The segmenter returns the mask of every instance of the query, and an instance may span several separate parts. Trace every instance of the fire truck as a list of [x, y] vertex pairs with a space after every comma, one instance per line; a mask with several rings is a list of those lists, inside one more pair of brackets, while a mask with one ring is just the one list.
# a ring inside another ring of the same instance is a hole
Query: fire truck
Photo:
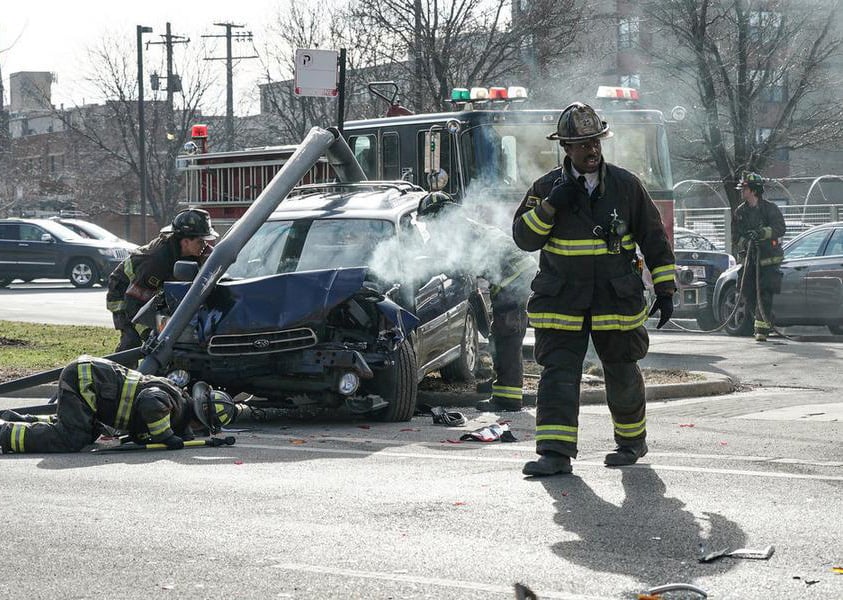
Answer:
[[[526, 109], [527, 93], [523, 87], [455, 88], [451, 94], [452, 112], [414, 114], [400, 105], [395, 82], [371, 82], [368, 89], [388, 104], [385, 117], [346, 122], [342, 133], [369, 180], [404, 180], [428, 189], [446, 191], [460, 201], [481, 207], [489, 219], [508, 231], [512, 214], [531, 182], [562, 163], [564, 152], [558, 143], [545, 138], [555, 128], [560, 108]], [[660, 210], [668, 235], [673, 239], [673, 182], [668, 146], [667, 125], [661, 110], [640, 107], [637, 90], [631, 88], [600, 86], [594, 104], [615, 135], [602, 144], [606, 160], [630, 170], [640, 178]], [[223, 229], [241, 215], [295, 149], [295, 145], [219, 153], [201, 153], [183, 157], [187, 180], [186, 204], [206, 208]], [[693, 276], [680, 282], [676, 315], [693, 318], [707, 303], [703, 282], [692, 282]], [[329, 164], [320, 162], [302, 182], [324, 182], [331, 177]]]

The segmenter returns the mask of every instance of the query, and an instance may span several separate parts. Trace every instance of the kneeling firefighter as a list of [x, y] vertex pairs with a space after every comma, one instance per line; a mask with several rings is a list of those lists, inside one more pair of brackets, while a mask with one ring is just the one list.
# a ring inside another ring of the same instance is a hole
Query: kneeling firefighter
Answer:
[[743, 265], [740, 288], [746, 304], [747, 314], [754, 314], [754, 332], [756, 341], [765, 341], [772, 328], [772, 310], [773, 296], [781, 290], [782, 273], [779, 266], [783, 259], [781, 240], [787, 230], [782, 212], [775, 204], [763, 198], [763, 178], [755, 172], [744, 172], [736, 189], [741, 190], [741, 196], [744, 202], [735, 210], [732, 223], [733, 244], [738, 250], [738, 259]]
[[508, 235], [496, 227], [470, 219], [464, 214], [466, 210], [445, 192], [432, 192], [421, 199], [417, 213], [418, 220], [436, 223], [436, 228], [430, 235], [440, 234], [451, 238], [468, 239], [468, 244], [483, 251], [482, 264], [467, 264], [466, 269], [489, 282], [492, 310], [490, 343], [494, 372], [491, 397], [477, 404], [477, 409], [484, 411], [520, 411], [523, 404], [523, 363], [522, 348], [527, 326], [526, 303], [530, 292], [529, 285], [537, 270], [537, 262], [531, 255], [519, 249]]
[[191, 394], [166, 378], [142, 374], [109, 360], [83, 355], [66, 366], [60, 375], [56, 415], [23, 415], [8, 410], [0, 412], [0, 452], [5, 453], [47, 453], [76, 452], [95, 441], [103, 431], [102, 424], [128, 434], [133, 441], [140, 443], [163, 443], [170, 449], [184, 448], [184, 440], [193, 438], [192, 427], [207, 429], [212, 435], [235, 420], [238, 410], [228, 394], [211, 388], [203, 382], [196, 382]]

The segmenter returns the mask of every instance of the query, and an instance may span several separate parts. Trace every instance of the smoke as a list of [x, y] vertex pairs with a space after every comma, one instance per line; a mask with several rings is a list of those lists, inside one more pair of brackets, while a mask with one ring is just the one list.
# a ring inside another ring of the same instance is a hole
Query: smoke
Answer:
[[517, 249], [511, 236], [511, 225], [517, 202], [503, 202], [491, 200], [488, 192], [489, 186], [478, 183], [469, 189], [460, 207], [444, 211], [432, 219], [428, 218], [416, 223], [420, 235], [399, 241], [393, 238], [383, 242], [376, 247], [370, 265], [371, 272], [384, 282], [412, 282], [422, 283], [439, 273], [454, 274], [461, 273], [483, 277], [493, 283], [501, 281], [507, 256], [513, 249]]

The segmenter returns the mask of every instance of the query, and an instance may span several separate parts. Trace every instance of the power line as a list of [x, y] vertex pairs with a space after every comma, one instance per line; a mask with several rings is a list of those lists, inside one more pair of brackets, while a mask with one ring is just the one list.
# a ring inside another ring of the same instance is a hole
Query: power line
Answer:
[[214, 23], [214, 26], [225, 27], [225, 34], [207, 35], [201, 36], [204, 38], [226, 38], [226, 56], [205, 58], [205, 60], [226, 60], [226, 109], [225, 132], [225, 150], [233, 150], [234, 131], [233, 120], [233, 60], [258, 58], [257, 55], [236, 57], [232, 55], [232, 40], [241, 41], [251, 41], [253, 36], [251, 31], [239, 32], [232, 32], [233, 29], [245, 27], [244, 26], [231, 23]]

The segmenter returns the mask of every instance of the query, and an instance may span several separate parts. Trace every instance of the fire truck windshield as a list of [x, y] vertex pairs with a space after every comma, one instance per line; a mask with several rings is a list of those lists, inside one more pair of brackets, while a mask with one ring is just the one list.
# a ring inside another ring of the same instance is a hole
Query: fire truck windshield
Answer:
[[[523, 193], [535, 179], [563, 163], [564, 151], [557, 142], [546, 139], [548, 124], [502, 123], [486, 123], [465, 131], [472, 143], [462, 145], [466, 152], [466, 169], [469, 181], [478, 183], [484, 187], [500, 186], [518, 189]], [[629, 123], [624, 118], [624, 122], [610, 123], [614, 137], [604, 140], [602, 145], [604, 157], [607, 161], [630, 170], [639, 177], [650, 192], [668, 191], [673, 189], [665, 130], [659, 123]]]

